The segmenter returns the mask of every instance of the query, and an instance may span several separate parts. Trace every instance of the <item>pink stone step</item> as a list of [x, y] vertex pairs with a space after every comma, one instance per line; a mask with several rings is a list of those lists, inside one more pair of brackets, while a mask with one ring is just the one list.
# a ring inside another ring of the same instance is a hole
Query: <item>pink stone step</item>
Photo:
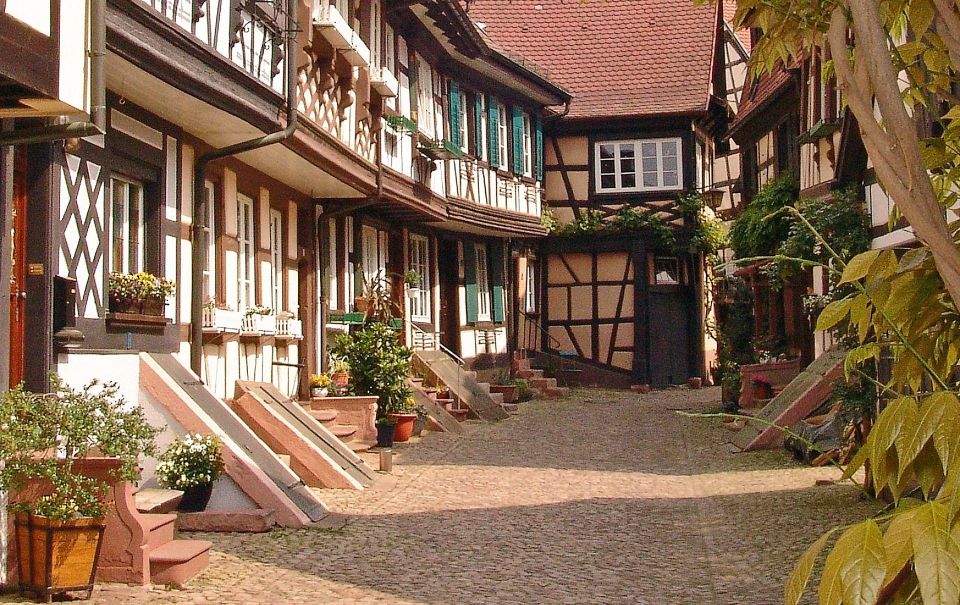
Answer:
[[158, 514], [175, 512], [183, 495], [183, 491], [157, 488], [145, 488], [136, 490], [134, 498], [137, 509], [140, 513]]
[[540, 378], [533, 378], [528, 380], [528, 386], [534, 389], [538, 389], [542, 390], [550, 388], [557, 388], [557, 382], [555, 378]]
[[326, 426], [335, 436], [342, 440], [345, 440], [356, 433], [358, 429], [357, 425], [343, 424], [330, 424]]
[[516, 372], [516, 377], [522, 379], [530, 380], [531, 379], [539, 379], [543, 378], [544, 371], [539, 369], [521, 369]]
[[177, 527], [182, 531], [229, 532], [255, 533], [268, 532], [276, 523], [274, 511], [263, 509], [253, 509], [249, 510], [224, 512], [213, 512], [207, 511], [192, 513], [178, 513]]
[[563, 397], [569, 395], [571, 389], [568, 387], [558, 387], [548, 387], [543, 389], [542, 393], [545, 398], [556, 398]]
[[328, 424], [334, 422], [338, 415], [338, 411], [331, 409], [313, 409], [309, 412], [315, 419], [324, 424]]
[[347, 448], [348, 446], [352, 451], [357, 452], [364, 452], [370, 449], [376, 445], [376, 441], [356, 440], [346, 441]]
[[142, 519], [143, 523], [148, 533], [147, 544], [148, 548], [152, 549], [157, 548], [173, 540], [175, 536], [177, 515], [175, 514], [143, 514]]
[[528, 370], [532, 369], [531, 360], [527, 358], [522, 358], [515, 361], [515, 369], [519, 371]]
[[181, 585], [204, 569], [209, 563], [210, 542], [201, 540], [173, 540], [151, 551], [149, 556], [150, 568], [150, 579], [153, 584], [164, 585]]

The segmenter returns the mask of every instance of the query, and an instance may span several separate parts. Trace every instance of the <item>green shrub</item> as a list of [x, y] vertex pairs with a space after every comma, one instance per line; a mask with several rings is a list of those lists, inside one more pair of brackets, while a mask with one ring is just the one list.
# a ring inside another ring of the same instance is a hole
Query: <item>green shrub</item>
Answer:
[[770, 182], [756, 194], [733, 224], [730, 231], [730, 244], [737, 258], [742, 259], [776, 254], [782, 242], [786, 240], [790, 232], [791, 220], [782, 213], [772, 216], [783, 208], [794, 204], [798, 194], [797, 184], [791, 177], [784, 175]]
[[364, 324], [363, 328], [350, 335], [342, 334], [335, 338], [330, 353], [338, 359], [346, 361], [350, 369], [351, 388], [357, 395], [378, 396], [377, 418], [382, 418], [389, 413], [401, 410], [412, 393], [407, 383], [407, 379], [411, 374], [411, 350], [400, 343], [399, 334], [388, 326], [378, 322]]

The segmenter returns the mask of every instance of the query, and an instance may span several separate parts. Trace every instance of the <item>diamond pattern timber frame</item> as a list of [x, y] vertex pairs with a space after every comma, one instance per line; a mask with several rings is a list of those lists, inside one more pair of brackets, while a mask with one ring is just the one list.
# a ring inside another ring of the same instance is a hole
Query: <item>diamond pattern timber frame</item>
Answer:
[[73, 155], [65, 153], [61, 173], [60, 202], [59, 274], [68, 276], [77, 280], [77, 313], [79, 317], [92, 318], [103, 317], [105, 308], [104, 257], [106, 198], [105, 178], [108, 172], [98, 165]]

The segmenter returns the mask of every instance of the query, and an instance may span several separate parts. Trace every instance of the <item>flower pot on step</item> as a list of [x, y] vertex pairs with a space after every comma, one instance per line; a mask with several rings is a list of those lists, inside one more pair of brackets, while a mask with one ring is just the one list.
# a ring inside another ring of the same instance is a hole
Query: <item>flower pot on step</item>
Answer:
[[200, 512], [204, 511], [211, 497], [213, 488], [213, 482], [209, 482], [189, 487], [184, 490], [184, 493], [178, 505], [179, 512]]
[[329, 392], [328, 388], [324, 387], [320, 388], [321, 387], [311, 387], [310, 392], [311, 394], [311, 398], [324, 398], [328, 396]]
[[348, 388], [349, 384], [350, 377], [349, 373], [340, 371], [335, 373], [330, 377], [336, 392], [342, 392]]
[[504, 403], [516, 403], [519, 398], [519, 387], [512, 385], [490, 385], [490, 393], [498, 393], [502, 394]]
[[689, 377], [688, 380], [688, 387], [695, 390], [702, 388], [702, 379], [699, 377]]
[[394, 442], [405, 442], [409, 440], [412, 435], [414, 422], [418, 418], [416, 413], [407, 414], [405, 413], [391, 413], [387, 416], [395, 421], [395, 428], [393, 438]]
[[18, 511], [15, 517], [15, 530], [18, 560], [19, 586], [20, 593], [29, 592], [49, 602], [53, 595], [70, 591], [86, 590], [90, 599], [105, 525], [104, 518], [86, 518], [59, 520]]
[[754, 400], [763, 399], [768, 399], [772, 398], [772, 388], [770, 384], [758, 382], [754, 382], [752, 386], [753, 388], [753, 396]]
[[377, 429], [377, 447], [386, 448], [392, 447], [394, 442], [394, 436], [396, 425], [391, 423], [379, 423], [376, 425]]

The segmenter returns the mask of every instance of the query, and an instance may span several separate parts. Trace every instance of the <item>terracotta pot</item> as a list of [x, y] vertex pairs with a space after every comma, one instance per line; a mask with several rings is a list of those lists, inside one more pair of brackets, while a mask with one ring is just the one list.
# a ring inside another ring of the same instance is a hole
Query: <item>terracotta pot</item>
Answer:
[[688, 387], [691, 389], [700, 389], [702, 386], [702, 377], [689, 377], [688, 380]]
[[357, 297], [354, 302], [354, 306], [357, 312], [366, 313], [368, 309], [368, 299], [361, 297]]
[[392, 413], [387, 416], [396, 421], [394, 435], [394, 442], [407, 442], [412, 435], [414, 422], [417, 418], [417, 413], [408, 414], [402, 413]]
[[753, 396], [754, 400], [761, 399], [770, 399], [772, 396], [772, 389], [771, 385], [764, 383], [759, 383], [753, 382]]
[[519, 398], [519, 388], [514, 385], [490, 385], [491, 393], [498, 393], [503, 394], [504, 403], [516, 403]]
[[15, 529], [18, 559], [19, 591], [28, 591], [48, 601], [56, 594], [71, 591], [88, 590], [88, 600], [92, 592], [105, 524], [103, 518], [84, 518], [68, 520], [57, 520], [21, 512], [15, 515]]
[[192, 486], [184, 490], [184, 493], [178, 505], [179, 512], [199, 512], [204, 511], [212, 495], [213, 485], [212, 481], [203, 484]]
[[349, 373], [345, 372], [337, 372], [332, 375], [331, 378], [333, 384], [338, 392], [346, 389], [349, 385], [349, 381], [350, 377]]

